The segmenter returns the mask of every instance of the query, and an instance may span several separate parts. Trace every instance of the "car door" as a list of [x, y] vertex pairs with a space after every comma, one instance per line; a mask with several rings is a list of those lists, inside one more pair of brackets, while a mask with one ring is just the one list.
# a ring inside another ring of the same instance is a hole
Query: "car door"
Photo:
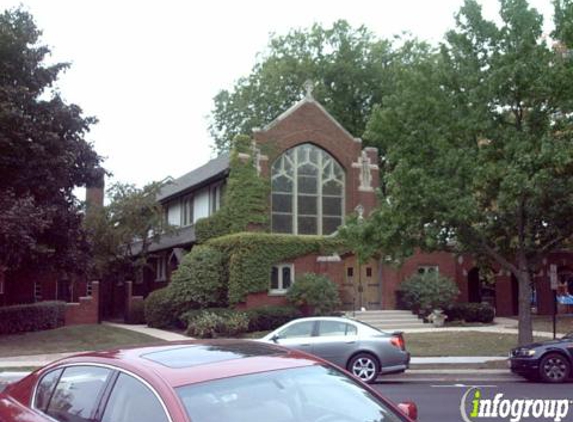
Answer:
[[314, 336], [316, 323], [314, 320], [308, 321], [300, 321], [289, 324], [276, 334], [278, 334], [277, 344], [290, 348], [302, 351], [309, 353], [313, 353], [313, 344], [316, 339]]
[[98, 413], [98, 419], [102, 422], [170, 422], [166, 407], [159, 397], [159, 395], [141, 381], [130, 375], [123, 373], [119, 373], [114, 383], [109, 396], [104, 398], [104, 403]]
[[316, 339], [313, 346], [313, 354], [344, 368], [348, 360], [356, 349], [357, 339], [357, 327], [353, 324], [342, 321], [322, 320], [318, 322]]
[[66, 422], [90, 422], [95, 419], [95, 414], [102, 396], [113, 373], [110, 369], [98, 366], [78, 365], [55, 369], [42, 377], [38, 384], [32, 405], [35, 410], [48, 416], [47, 420]]

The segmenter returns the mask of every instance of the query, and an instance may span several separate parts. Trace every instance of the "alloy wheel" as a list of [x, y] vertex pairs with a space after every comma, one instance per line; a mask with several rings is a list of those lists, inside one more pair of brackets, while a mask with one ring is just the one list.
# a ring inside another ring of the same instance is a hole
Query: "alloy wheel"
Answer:
[[374, 361], [370, 358], [366, 357], [360, 357], [359, 359], [355, 360], [352, 366], [352, 373], [364, 381], [370, 381], [376, 374], [376, 365]]
[[564, 379], [568, 376], [568, 365], [566, 361], [562, 357], [558, 356], [553, 356], [548, 359], [544, 361], [543, 368], [544, 375], [550, 380], [556, 382], [560, 381]]

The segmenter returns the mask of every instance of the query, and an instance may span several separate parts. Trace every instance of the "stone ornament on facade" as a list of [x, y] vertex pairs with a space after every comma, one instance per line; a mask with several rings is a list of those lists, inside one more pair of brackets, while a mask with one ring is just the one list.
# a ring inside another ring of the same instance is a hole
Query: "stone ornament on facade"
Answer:
[[361, 154], [358, 158], [357, 162], [352, 163], [352, 167], [360, 170], [359, 174], [359, 178], [360, 184], [358, 190], [366, 192], [372, 192], [374, 189], [372, 185], [373, 178], [372, 171], [380, 169], [377, 164], [372, 164], [366, 150], [363, 150]]
[[308, 99], [313, 99], [314, 82], [311, 80], [306, 80], [303, 86], [305, 90], [305, 98]]

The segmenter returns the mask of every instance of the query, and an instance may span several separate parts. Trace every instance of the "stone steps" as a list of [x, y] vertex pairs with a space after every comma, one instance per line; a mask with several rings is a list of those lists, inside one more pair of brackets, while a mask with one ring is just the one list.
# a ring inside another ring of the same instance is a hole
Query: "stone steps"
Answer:
[[422, 320], [408, 311], [392, 310], [375, 310], [371, 311], [364, 311], [348, 312], [347, 316], [375, 327], [381, 330], [388, 331], [419, 328], [427, 328], [429, 324], [424, 324]]

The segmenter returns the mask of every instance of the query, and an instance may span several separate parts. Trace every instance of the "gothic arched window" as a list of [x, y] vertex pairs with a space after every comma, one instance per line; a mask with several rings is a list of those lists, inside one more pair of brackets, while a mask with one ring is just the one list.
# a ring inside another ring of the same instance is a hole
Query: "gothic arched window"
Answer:
[[330, 235], [343, 223], [345, 178], [344, 171], [340, 165], [329, 153], [310, 143], [305, 143], [297, 146], [284, 152], [272, 165], [271, 179], [272, 183], [272, 231], [278, 233], [286, 233], [310, 235]]

